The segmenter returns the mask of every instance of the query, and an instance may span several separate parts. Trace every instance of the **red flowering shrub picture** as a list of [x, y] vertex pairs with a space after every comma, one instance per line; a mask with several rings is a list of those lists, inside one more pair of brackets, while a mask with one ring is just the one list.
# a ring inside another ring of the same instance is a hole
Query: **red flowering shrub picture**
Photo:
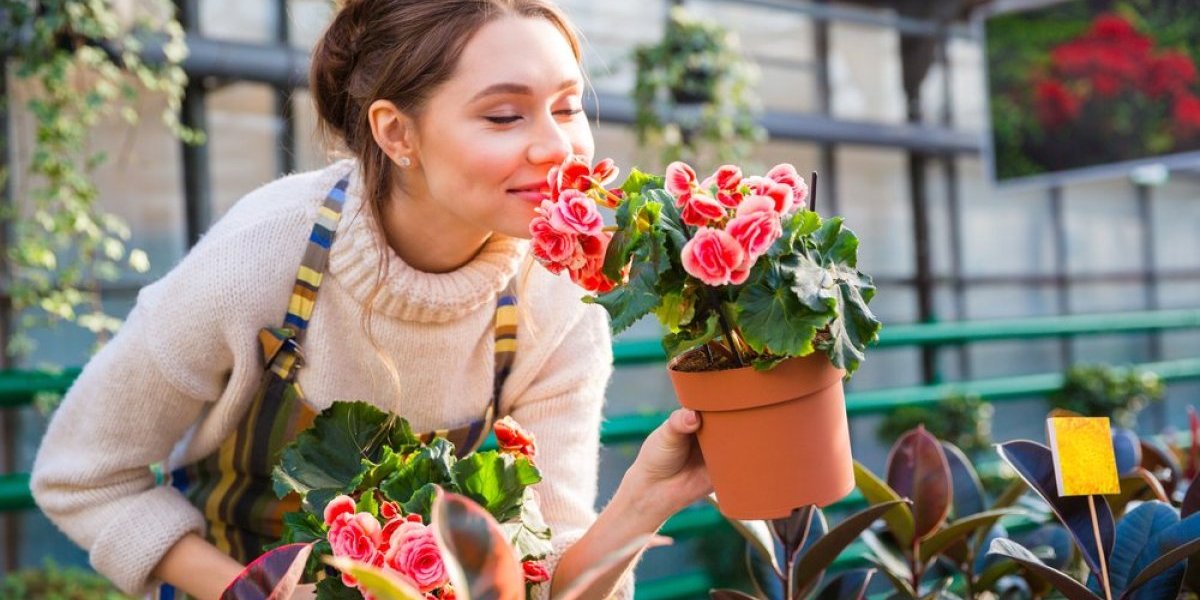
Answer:
[[992, 122], [994, 172], [999, 181], [1200, 150], [1200, 0], [1132, 0], [1122, 1], [1076, 0], [1032, 11], [997, 15], [986, 24], [989, 97]]

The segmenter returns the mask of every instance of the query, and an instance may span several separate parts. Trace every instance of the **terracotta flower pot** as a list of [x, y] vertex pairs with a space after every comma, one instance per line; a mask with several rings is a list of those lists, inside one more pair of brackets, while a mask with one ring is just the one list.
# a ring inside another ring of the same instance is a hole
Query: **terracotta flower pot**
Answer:
[[669, 366], [669, 373], [681, 406], [698, 411], [703, 421], [697, 437], [718, 497], [720, 511], [727, 517], [744, 520], [759, 520], [785, 517], [795, 508], [810, 504], [825, 507], [847, 496], [855, 486], [842, 379], [845, 371], [835, 368], [824, 354], [819, 352], [803, 357], [788, 359], [769, 372], [759, 372], [750, 367], [717, 371], [681, 372], [673, 367], [687, 355], [676, 358]]

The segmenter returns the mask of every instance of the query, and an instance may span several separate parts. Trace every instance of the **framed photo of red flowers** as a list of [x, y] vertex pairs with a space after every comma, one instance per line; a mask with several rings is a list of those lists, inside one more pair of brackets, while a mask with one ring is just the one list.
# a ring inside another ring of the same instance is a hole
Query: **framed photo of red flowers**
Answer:
[[1064, 2], [1024, 3], [1035, 8], [992, 13], [982, 23], [986, 41], [987, 93], [990, 114], [989, 167], [994, 181], [1001, 184], [1046, 183], [1118, 175], [1149, 164], [1161, 164], [1169, 168], [1200, 165], [1200, 0], [1072, 0]]

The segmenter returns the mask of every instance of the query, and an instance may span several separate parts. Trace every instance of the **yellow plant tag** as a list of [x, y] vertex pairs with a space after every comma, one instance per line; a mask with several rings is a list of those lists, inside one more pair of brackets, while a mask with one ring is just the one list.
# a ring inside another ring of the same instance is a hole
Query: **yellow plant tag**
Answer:
[[1047, 436], [1052, 453], [1058, 489], [1060, 496], [1103, 495], [1120, 493], [1120, 486], [1111, 434], [1110, 423], [1108, 417], [1052, 417], [1047, 420]]

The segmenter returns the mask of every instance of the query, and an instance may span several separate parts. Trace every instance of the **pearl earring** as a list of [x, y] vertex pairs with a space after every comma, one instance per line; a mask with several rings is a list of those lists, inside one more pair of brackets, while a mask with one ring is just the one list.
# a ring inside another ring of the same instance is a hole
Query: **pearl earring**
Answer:
[[405, 156], [401, 156], [398, 160], [398, 163], [401, 168], [407, 168], [411, 165], [411, 161], [409, 157]]

